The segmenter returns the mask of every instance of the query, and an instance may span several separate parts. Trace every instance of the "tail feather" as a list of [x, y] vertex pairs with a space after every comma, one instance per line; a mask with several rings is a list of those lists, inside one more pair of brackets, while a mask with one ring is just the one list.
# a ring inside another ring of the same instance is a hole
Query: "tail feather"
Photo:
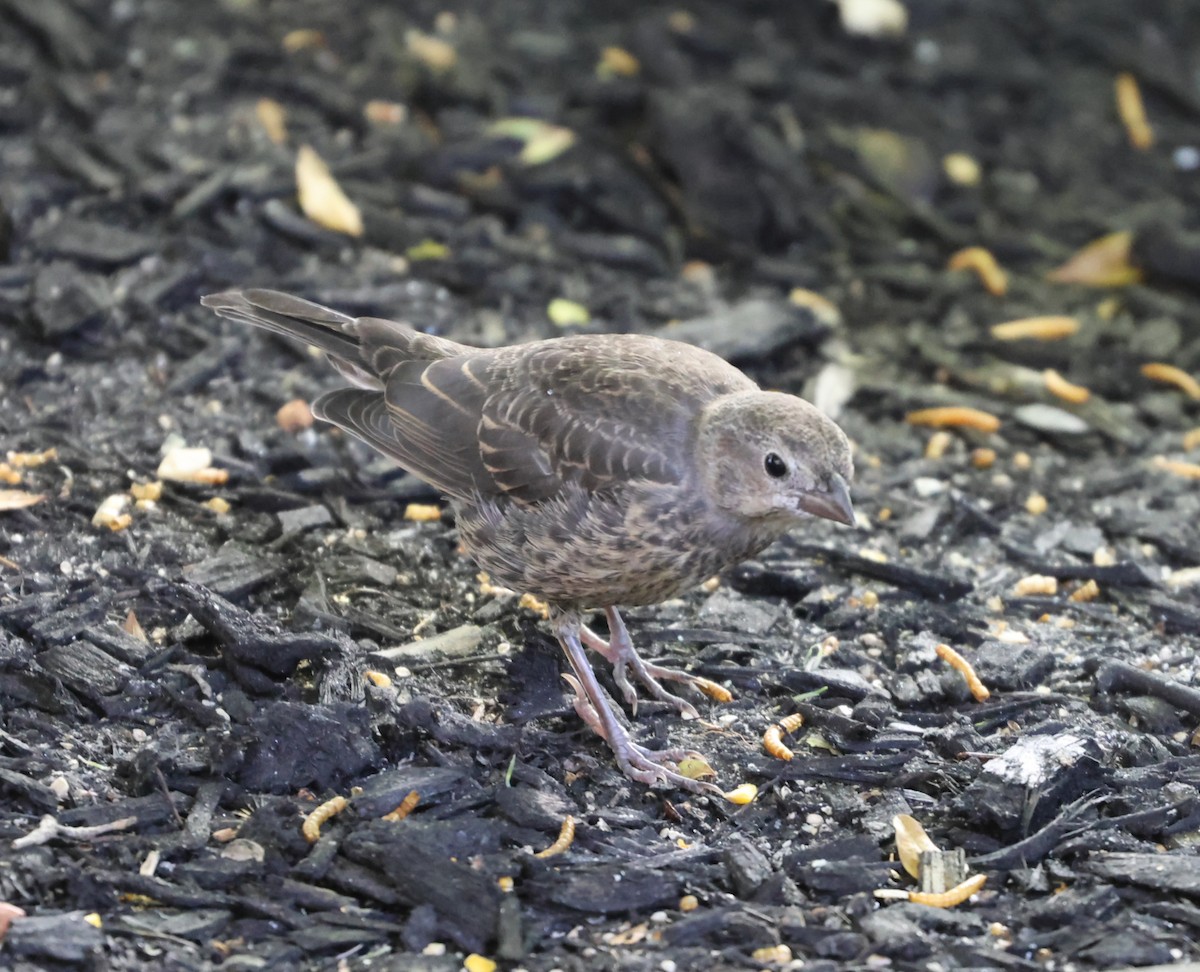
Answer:
[[[201, 303], [223, 317], [256, 326], [310, 344], [325, 352], [338, 372], [356, 387], [326, 392], [313, 403], [313, 413], [360, 438], [450, 496], [466, 498], [484, 489], [490, 480], [479, 455], [476, 433], [484, 385], [465, 367], [468, 358], [481, 352], [457, 343], [423, 333], [402, 322], [370, 317], [354, 318], [301, 298], [275, 291], [251, 289], [204, 296]], [[463, 368], [444, 360], [464, 357]]]
[[314, 302], [278, 291], [263, 289], [231, 290], [202, 297], [200, 302], [224, 318], [253, 325], [280, 335], [305, 342], [327, 353], [341, 374], [356, 385], [373, 388], [381, 387], [377, 379], [408, 360], [432, 361], [473, 351], [457, 343], [423, 333], [402, 322], [372, 317], [354, 318]]
[[283, 336], [303, 341], [320, 349], [333, 357], [358, 365], [362, 364], [358, 338], [354, 326], [354, 319], [318, 304], [279, 292], [267, 290], [227, 291], [202, 297], [201, 303], [226, 319], [254, 325]]

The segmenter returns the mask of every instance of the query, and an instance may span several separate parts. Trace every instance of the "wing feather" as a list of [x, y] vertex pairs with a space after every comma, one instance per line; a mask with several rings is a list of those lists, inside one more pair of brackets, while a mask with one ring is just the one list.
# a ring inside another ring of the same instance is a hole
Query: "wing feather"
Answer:
[[339, 427], [361, 439], [440, 491], [452, 496], [464, 496], [463, 484], [476, 482], [478, 461], [469, 451], [450, 447], [442, 440], [437, 430], [418, 420], [398, 421], [396, 409], [387, 402], [384, 393], [345, 388], [325, 393], [313, 403], [314, 415]]
[[697, 416], [704, 403], [721, 394], [757, 387], [745, 375], [706, 352], [676, 343], [643, 338], [608, 336], [571, 338], [494, 352], [478, 433], [487, 468], [500, 492], [524, 504], [546, 501], [577, 487], [590, 492], [637, 480], [677, 484], [692, 474], [691, 447]]

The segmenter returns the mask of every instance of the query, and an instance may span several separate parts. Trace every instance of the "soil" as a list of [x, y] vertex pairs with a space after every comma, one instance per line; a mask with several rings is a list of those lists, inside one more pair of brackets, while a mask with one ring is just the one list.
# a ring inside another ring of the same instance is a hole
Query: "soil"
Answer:
[[[883, 968], [1101, 969], [1199, 960], [1200, 488], [1200, 392], [1154, 363], [1200, 375], [1200, 20], [1188, 0], [914, 2], [900, 36], [853, 35], [832, 3], [365, 3], [0, 0], [0, 586], [0, 901], [22, 909], [0, 945], [6, 969], [481, 969]], [[856, 446], [856, 528], [816, 523], [686, 597], [626, 614], [643, 650], [726, 685], [736, 697], [690, 721], [648, 702], [629, 718], [641, 740], [702, 751], [724, 788], [758, 786], [748, 805], [631, 784], [572, 711], [560, 654], [532, 602], [481, 583], [435, 493], [356, 442], [305, 419], [304, 405], [340, 379], [307, 350], [212, 317], [197, 298], [235, 285], [281, 288], [357, 314], [398, 317], [463, 342], [494, 345], [579, 331], [663, 333], [719, 350], [766, 386], [805, 395], [836, 416]], [[922, 881], [937, 896], [934, 862], [987, 882], [954, 908], [877, 896], [917, 888], [896, 856], [895, 819], [916, 818], [935, 846]], [[320, 225], [298, 206], [295, 167], [309, 145], [362, 215], [357, 235]], [[1088, 285], [1046, 276], [1089, 243], [1114, 233], [1119, 261]], [[1071, 317], [1078, 328], [1058, 341], [998, 339], [992, 325], [1035, 316]], [[939, 405], [979, 408], [999, 423], [934, 431], [907, 416]], [[160, 461], [183, 445], [212, 450], [198, 479], [161, 481]], [[949, 263], [970, 246], [987, 248], [1008, 275], [1005, 290]], [[1119, 75], [1140, 91], [1151, 132], [1122, 121], [1115, 93]], [[935, 649], [956, 648], [991, 692], [980, 702]], [[794, 713], [790, 762], [764, 751], [762, 733]], [[347, 803], [309, 842], [301, 821], [335, 796]], [[577, 832], [564, 854], [538, 858], [570, 815]], [[1068, 401], [1046, 385], [1050, 368], [1079, 388]], [[407, 818], [383, 819], [416, 792]]]

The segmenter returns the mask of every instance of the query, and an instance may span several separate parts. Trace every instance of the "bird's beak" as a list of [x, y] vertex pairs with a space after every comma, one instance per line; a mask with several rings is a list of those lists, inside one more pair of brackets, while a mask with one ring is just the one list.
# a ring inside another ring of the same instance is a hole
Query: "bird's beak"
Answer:
[[797, 504], [799, 509], [812, 515], [828, 519], [850, 526], [855, 525], [855, 516], [847, 483], [843, 477], [835, 473], [831, 476], [828, 490], [807, 492], [801, 495]]

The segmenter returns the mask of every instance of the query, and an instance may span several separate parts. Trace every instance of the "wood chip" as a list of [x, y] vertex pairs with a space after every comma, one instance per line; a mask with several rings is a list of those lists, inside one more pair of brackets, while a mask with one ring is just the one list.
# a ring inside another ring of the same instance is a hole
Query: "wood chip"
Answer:
[[1193, 587], [1200, 587], [1200, 566], [1173, 570], [1165, 579], [1165, 584], [1172, 589], [1189, 589]]
[[980, 246], [964, 248], [952, 255], [948, 262], [948, 270], [970, 270], [975, 272], [987, 291], [994, 296], [1002, 296], [1006, 294], [1008, 286], [1008, 278], [1006, 273], [1000, 266], [991, 252]]
[[309, 145], [303, 145], [298, 152], [295, 167], [295, 172], [300, 208], [308, 219], [327, 229], [356, 237], [363, 234], [363, 221], [359, 209], [345, 194], [322, 158]]
[[1200, 383], [1192, 375], [1180, 368], [1169, 364], [1158, 362], [1152, 362], [1143, 365], [1140, 370], [1141, 374], [1148, 379], [1177, 387], [1193, 400], [1200, 400]]
[[909, 424], [934, 427], [960, 427], [969, 428], [988, 433], [994, 433], [1001, 427], [1000, 419], [994, 415], [974, 408], [958, 406], [945, 406], [909, 412], [905, 419]]
[[1075, 317], [1056, 315], [1048, 315], [1015, 320], [991, 326], [990, 332], [993, 338], [1006, 341], [1025, 340], [1054, 341], [1070, 337], [1080, 330], [1080, 322]]

